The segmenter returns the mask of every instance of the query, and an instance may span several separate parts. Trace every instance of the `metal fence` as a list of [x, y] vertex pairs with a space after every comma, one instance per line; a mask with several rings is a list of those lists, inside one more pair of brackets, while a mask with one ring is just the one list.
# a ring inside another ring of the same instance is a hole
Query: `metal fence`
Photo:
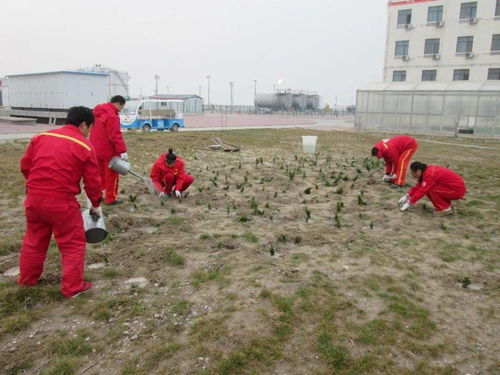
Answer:
[[461, 83], [443, 84], [436, 83], [421, 85], [408, 85], [386, 84], [384, 88], [377, 84], [358, 91], [357, 98], [357, 108], [355, 120], [355, 128], [394, 130], [405, 132], [452, 132], [466, 130], [475, 134], [500, 136], [500, 84], [488, 83], [473, 83], [465, 84]]

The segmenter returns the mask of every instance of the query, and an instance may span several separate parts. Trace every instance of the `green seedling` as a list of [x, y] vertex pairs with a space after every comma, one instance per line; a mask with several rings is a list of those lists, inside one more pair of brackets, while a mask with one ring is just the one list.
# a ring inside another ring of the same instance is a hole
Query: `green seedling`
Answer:
[[277, 198], [278, 194], [278, 192], [275, 192], [274, 194], [274, 198]]
[[278, 242], [282, 242], [282, 243], [286, 244], [286, 242], [288, 238], [288, 236], [284, 234], [280, 234], [278, 237]]
[[358, 201], [358, 205], [367, 205], [367, 204], [363, 199], [362, 195], [360, 193], [357, 197]]
[[374, 224], [373, 221], [370, 221], [370, 229], [373, 229], [374, 228]]
[[212, 177], [214, 178], [210, 178], [211, 183], [212, 182], [215, 187], [218, 187], [218, 183], [216, 181], [216, 177]]
[[292, 182], [294, 180], [295, 176], [295, 171], [291, 170], [289, 170], [288, 173], [289, 178]]
[[312, 189], [313, 188], [309, 187], [305, 189], [304, 192], [306, 194], [310, 194]]
[[335, 217], [335, 227], [337, 228], [341, 228], [341, 222], [340, 217], [336, 212]]
[[341, 213], [341, 212], [344, 207], [344, 203], [342, 201], [338, 201], [336, 205], [336, 213]]
[[276, 250], [273, 244], [271, 244], [270, 247], [270, 255], [273, 256], [275, 255], [275, 250]]
[[238, 169], [241, 169], [242, 168], [241, 161], [239, 161], [238, 164]]
[[335, 192], [336, 194], [341, 195], [342, 195], [344, 191], [342, 187], [338, 187]]
[[470, 284], [471, 286], [471, 281], [469, 277], [468, 278], [467, 276], [462, 279], [457, 280], [461, 283], [461, 284], [463, 288], [467, 288]]
[[240, 215], [238, 219], [239, 222], [248, 222], [250, 219], [245, 215]]
[[312, 211], [306, 207], [305, 208], [306, 218], [306, 222], [308, 222], [309, 221], [311, 217], [311, 213]]

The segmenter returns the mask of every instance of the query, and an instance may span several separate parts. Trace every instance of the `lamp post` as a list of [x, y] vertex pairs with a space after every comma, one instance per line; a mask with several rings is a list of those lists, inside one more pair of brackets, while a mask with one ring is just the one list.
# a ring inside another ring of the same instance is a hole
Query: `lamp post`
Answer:
[[256, 97], [257, 87], [257, 80], [254, 80], [254, 98]]
[[230, 88], [230, 105], [231, 111], [232, 113], [234, 102], [234, 82], [232, 81], [229, 82]]
[[155, 96], [159, 95], [158, 94], [158, 82], [160, 78], [161, 77], [157, 74], [155, 74], [154, 77], [156, 82], [155, 89]]
[[207, 102], [209, 108], [210, 106], [210, 80], [211, 76], [209, 75], [206, 76], [207, 80]]

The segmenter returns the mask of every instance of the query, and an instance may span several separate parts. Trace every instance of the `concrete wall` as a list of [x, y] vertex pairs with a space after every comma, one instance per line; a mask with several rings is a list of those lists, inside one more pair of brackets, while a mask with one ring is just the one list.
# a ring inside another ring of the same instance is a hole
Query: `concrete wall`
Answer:
[[[389, 1], [388, 10], [387, 39], [384, 69], [384, 82], [392, 82], [394, 70], [403, 70], [407, 72], [406, 82], [420, 82], [422, 77], [422, 70], [437, 70], [437, 82], [448, 82], [452, 80], [454, 69], [470, 69], [470, 81], [487, 81], [488, 68], [500, 68], [500, 54], [491, 53], [492, 36], [500, 33], [500, 17], [495, 17], [496, 0], [477, 0], [477, 24], [472, 24], [467, 20], [459, 20], [461, 4], [473, 0], [422, 0], [417, 3], [410, 1]], [[461, 36], [473, 36], [473, 51], [474, 57], [470, 58], [456, 53], [457, 39]], [[428, 7], [442, 5], [444, 9], [443, 18], [444, 26], [438, 27], [432, 23], [427, 23]], [[436, 60], [429, 56], [424, 56], [425, 39], [440, 38], [440, 59]], [[395, 47], [396, 41], [403, 41], [409, 39], [409, 60], [405, 61], [399, 57], [395, 57]], [[398, 11], [411, 8], [412, 12], [411, 25], [409, 29], [397, 25]]]

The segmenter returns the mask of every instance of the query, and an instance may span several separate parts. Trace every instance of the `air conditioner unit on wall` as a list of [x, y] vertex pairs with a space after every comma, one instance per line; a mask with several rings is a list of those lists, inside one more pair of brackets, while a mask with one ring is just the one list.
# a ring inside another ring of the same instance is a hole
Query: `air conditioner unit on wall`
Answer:
[[444, 25], [444, 21], [437, 21], [436, 23], [436, 27], [443, 27]]
[[410, 23], [406, 24], [405, 25], [405, 29], [407, 30], [411, 30], [413, 28], [412, 25], [413, 24], [408, 24]]
[[467, 52], [465, 55], [466, 58], [474, 58], [475, 56], [473, 52]]
[[469, 21], [470, 24], [477, 24], [478, 20], [478, 19], [474, 17], [475, 18], [470, 18]]
[[439, 60], [440, 58], [440, 54], [433, 54], [432, 57], [434, 60]]
[[407, 55], [403, 55], [402, 58], [403, 61], [409, 61], [410, 59], [411, 58]]

